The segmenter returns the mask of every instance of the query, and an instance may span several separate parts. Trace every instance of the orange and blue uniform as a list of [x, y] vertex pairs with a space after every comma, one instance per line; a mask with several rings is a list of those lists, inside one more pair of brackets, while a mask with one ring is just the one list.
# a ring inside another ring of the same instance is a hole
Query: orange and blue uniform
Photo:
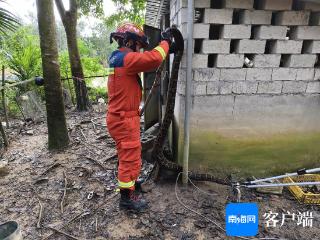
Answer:
[[119, 188], [129, 189], [133, 190], [136, 180], [140, 174], [141, 166], [141, 153], [140, 130], [140, 124], [139, 107], [142, 96], [142, 88], [139, 73], [153, 70], [160, 66], [168, 53], [169, 47], [167, 41], [162, 41], [157, 47], [150, 51], [141, 52], [134, 52], [128, 48], [121, 48], [113, 52], [109, 60], [109, 64], [113, 71], [109, 76], [108, 83], [108, 102], [107, 125], [110, 134], [115, 141], [119, 160], [118, 175], [118, 180]]

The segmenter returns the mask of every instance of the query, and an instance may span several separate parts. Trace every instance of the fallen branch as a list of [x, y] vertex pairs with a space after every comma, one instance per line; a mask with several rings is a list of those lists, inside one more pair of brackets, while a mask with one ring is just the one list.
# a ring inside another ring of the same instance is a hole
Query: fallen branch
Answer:
[[48, 173], [49, 171], [61, 165], [60, 163], [55, 163], [50, 166], [43, 172], [39, 175], [39, 177], [44, 175]]
[[64, 235], [69, 238], [77, 240], [81, 240], [80, 239], [67, 233], [60, 230], [56, 229], [52, 227], [45, 227], [47, 228], [63, 235]]
[[102, 168], [104, 171], [111, 171], [109, 170], [113, 171], [115, 169], [107, 168], [101, 163], [97, 160], [91, 157], [87, 156], [85, 156], [88, 160], [92, 161]]
[[61, 213], [65, 212], [64, 211], [64, 207], [63, 209], [64, 204], [65, 196], [66, 198], [67, 186], [67, 179], [65, 171], [63, 171], [64, 181], [64, 189], [62, 199], [60, 204], [61, 208]]
[[43, 204], [41, 202], [40, 197], [36, 191], [36, 190], [32, 188], [33, 192], [34, 192], [37, 199], [39, 203], [40, 208], [39, 211], [37, 225], [36, 224], [37, 228], [41, 228], [41, 223], [43, 212]]

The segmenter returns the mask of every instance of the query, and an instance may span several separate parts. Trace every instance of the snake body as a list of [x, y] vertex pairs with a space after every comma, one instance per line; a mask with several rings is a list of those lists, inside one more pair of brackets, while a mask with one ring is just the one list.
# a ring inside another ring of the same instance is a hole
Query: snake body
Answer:
[[[168, 88], [167, 100], [164, 117], [158, 133], [153, 145], [152, 153], [152, 157], [156, 165], [156, 169], [158, 169], [156, 175], [158, 175], [160, 171], [159, 170], [163, 168], [167, 170], [172, 171], [176, 174], [182, 171], [182, 166], [168, 159], [164, 151], [164, 145], [168, 132], [169, 128], [174, 116], [175, 98], [176, 98], [177, 84], [179, 72], [179, 68], [183, 53], [184, 49], [184, 41], [181, 33], [177, 28], [172, 28], [171, 32], [174, 38], [176, 47], [173, 61], [171, 75]], [[222, 180], [210, 174], [199, 173], [191, 171], [188, 172], [189, 178], [193, 180], [208, 181], [214, 182], [222, 184], [229, 184], [224, 180]]]

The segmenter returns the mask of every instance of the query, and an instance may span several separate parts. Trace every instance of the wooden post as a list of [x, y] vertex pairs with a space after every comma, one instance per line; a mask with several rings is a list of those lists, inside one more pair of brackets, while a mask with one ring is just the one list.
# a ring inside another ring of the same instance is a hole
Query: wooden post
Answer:
[[9, 123], [8, 118], [6, 105], [5, 92], [5, 87], [4, 89], [5, 83], [5, 67], [3, 64], [2, 69], [2, 87], [3, 87], [1, 91], [2, 95], [2, 101], [4, 113], [6, 124], [7, 129], [9, 127]]

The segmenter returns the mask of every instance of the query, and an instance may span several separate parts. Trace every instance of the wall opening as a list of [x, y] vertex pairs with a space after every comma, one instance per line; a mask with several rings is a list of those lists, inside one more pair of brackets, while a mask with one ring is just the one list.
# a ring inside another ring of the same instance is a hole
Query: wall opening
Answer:
[[209, 54], [208, 57], [208, 68], [212, 68], [215, 67], [217, 59], [217, 54]]
[[274, 43], [275, 43], [275, 40], [267, 40], [266, 43], [265, 50], [265, 54], [269, 54], [274, 53], [272, 51]]
[[254, 63], [253, 58], [254, 60], [254, 54], [245, 54], [244, 57], [244, 63], [243, 68], [250, 68], [254, 67]]
[[304, 40], [303, 43], [302, 49], [301, 53], [304, 54], [310, 53], [311, 46], [313, 41], [311, 40]]
[[195, 40], [194, 47], [194, 53], [200, 53], [202, 48], [203, 39], [195, 39], [194, 42]]
[[314, 68], [320, 68], [320, 61], [319, 57], [320, 59], [320, 54], [317, 54], [317, 58], [316, 63], [315, 62]]
[[209, 39], [211, 40], [215, 40], [220, 38], [221, 30], [222, 32], [222, 26], [224, 25], [212, 25], [214, 24], [210, 25], [209, 34]]
[[204, 9], [202, 8], [196, 8], [195, 11], [195, 21], [193, 22], [198, 23], [203, 23], [204, 19]]
[[230, 53], [236, 53], [236, 51], [238, 47], [240, 40], [234, 39], [233, 38], [230, 42]]
[[290, 63], [290, 56], [292, 55], [288, 54], [282, 54], [281, 56], [280, 63], [280, 67], [288, 67]]
[[241, 11], [239, 10], [235, 10], [233, 11], [232, 24], [240, 24], [240, 17]]
[[219, 9], [223, 8], [223, 1], [221, 0], [211, 0], [210, 5], [210, 7], [215, 9]]

